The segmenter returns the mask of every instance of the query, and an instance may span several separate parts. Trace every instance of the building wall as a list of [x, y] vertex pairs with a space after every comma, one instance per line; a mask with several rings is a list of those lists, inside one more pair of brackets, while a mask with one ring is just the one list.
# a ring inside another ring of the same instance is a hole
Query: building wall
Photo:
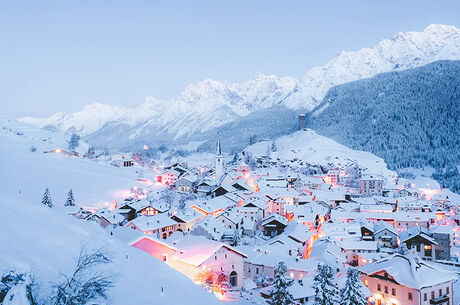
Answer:
[[[249, 262], [245, 262], [244, 265], [245, 278], [249, 278], [253, 280], [254, 281], [256, 281], [257, 277], [263, 274], [272, 277], [274, 276], [274, 267], [255, 264], [253, 264]], [[288, 269], [286, 276], [292, 279], [299, 280], [304, 279], [302, 278], [306, 277], [309, 272], [307, 271], [296, 270], [292, 269]]]
[[[363, 275], [361, 279], [363, 283], [367, 286], [371, 293], [371, 295], [374, 300], [376, 305], [418, 305], [420, 296], [418, 290], [413, 289], [398, 285], [388, 281], [367, 276], [368, 275]], [[409, 300], [408, 295], [410, 293], [412, 293], [412, 300]], [[380, 290], [377, 288], [380, 283]], [[385, 292], [385, 287], [387, 287], [387, 292]], [[394, 289], [394, 295], [392, 294], [393, 290]]]
[[195, 189], [194, 183], [184, 179], [181, 179], [175, 182], [175, 190], [181, 192], [189, 193], [193, 193]]
[[[380, 246], [386, 247], [393, 248], [398, 246], [397, 237], [398, 236], [392, 233], [387, 230], [382, 230], [373, 235], [376, 242], [377, 241]], [[391, 237], [391, 239], [382, 239], [383, 236], [387, 237]]]

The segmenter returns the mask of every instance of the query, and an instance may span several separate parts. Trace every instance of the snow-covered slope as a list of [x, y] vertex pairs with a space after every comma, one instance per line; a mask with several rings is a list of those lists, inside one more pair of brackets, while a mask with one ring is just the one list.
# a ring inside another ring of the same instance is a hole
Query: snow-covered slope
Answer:
[[[121, 200], [125, 198], [136, 181], [137, 176], [133, 168], [118, 168], [102, 163], [96, 163], [87, 159], [70, 157], [57, 153], [42, 153], [57, 148], [65, 148], [67, 144], [63, 135], [58, 133], [40, 129], [35, 126], [5, 119], [0, 119], [0, 190], [4, 193], [11, 195], [18, 195], [25, 200], [31, 202], [40, 202], [45, 188], [49, 187], [55, 205], [63, 205], [66, 199], [66, 195], [69, 189], [73, 189], [77, 203], [83, 206], [91, 207], [109, 205], [112, 200]], [[34, 153], [29, 149], [33, 146], [37, 149]]]
[[[113, 239], [95, 223], [76, 219], [63, 213], [62, 208], [69, 188], [73, 188], [77, 205], [94, 206], [115, 199], [123, 198], [137, 179], [133, 169], [119, 168], [78, 158], [43, 152], [66, 144], [64, 137], [58, 133], [40, 129], [34, 126], [0, 118], [0, 274], [13, 268], [21, 272], [35, 272], [43, 293], [48, 293], [51, 283], [57, 280], [60, 272], [68, 274], [74, 267], [81, 245], [86, 244], [90, 249], [103, 247], [115, 257], [111, 270], [119, 276], [113, 289], [110, 294], [114, 305], [137, 304], [218, 304], [216, 298], [191, 282], [188, 278], [147, 254]], [[45, 187], [49, 187], [55, 207], [51, 209], [42, 205], [41, 200]], [[38, 149], [35, 153], [29, 150], [32, 145]]]
[[181, 274], [160, 261], [141, 251], [108, 236], [96, 223], [83, 221], [57, 212], [53, 209], [45, 207], [38, 202], [28, 202], [16, 196], [6, 195], [0, 188], [0, 214], [2, 218], [0, 224], [0, 234], [2, 242], [0, 244], [0, 273], [10, 270], [17, 270], [21, 272], [35, 272], [36, 280], [40, 285], [42, 297], [46, 297], [52, 282], [56, 283], [60, 273], [69, 274], [73, 271], [80, 248], [84, 244], [90, 249], [103, 248], [113, 256], [113, 262], [110, 266], [111, 272], [117, 274], [115, 286], [109, 293], [114, 305], [139, 304], [159, 304], [217, 304], [218, 300]]
[[364, 173], [381, 176], [389, 183], [395, 182], [396, 173], [388, 169], [384, 160], [368, 152], [353, 150], [338, 143], [326, 137], [321, 136], [309, 129], [303, 131], [298, 131], [292, 134], [280, 137], [273, 141], [262, 141], [248, 147], [244, 150], [249, 153], [254, 157], [266, 156], [268, 151], [270, 151], [273, 143], [274, 143], [277, 149], [270, 152], [270, 156], [274, 160], [279, 159], [281, 162], [286, 161], [295, 160], [302, 161], [311, 165], [316, 165], [326, 167], [337, 167], [344, 168], [355, 163], [365, 170]]
[[[379, 73], [406, 69], [420, 66], [441, 59], [460, 59], [460, 29], [452, 26], [440, 25], [430, 25], [422, 32], [399, 33], [390, 39], [385, 39], [372, 48], [365, 48], [355, 52], [341, 52], [324, 66], [314, 68], [307, 72], [302, 81], [289, 77], [280, 78], [273, 75], [269, 76], [258, 73], [252, 80], [242, 83], [218, 82], [210, 79], [190, 85], [174, 100], [162, 101], [149, 97], [140, 106], [133, 108], [124, 108], [99, 104], [89, 105], [79, 112], [68, 114], [59, 113], [46, 118], [22, 118], [21, 121], [35, 124], [41, 127], [52, 128], [64, 133], [75, 132], [99, 141], [114, 139], [122, 137], [136, 142], [154, 139], [178, 139], [215, 129], [230, 122], [236, 122], [251, 113], [275, 106], [282, 106], [299, 111], [309, 111], [319, 104], [326, 93], [332, 86], [360, 79], [371, 77]], [[98, 146], [107, 143], [90, 143]]]

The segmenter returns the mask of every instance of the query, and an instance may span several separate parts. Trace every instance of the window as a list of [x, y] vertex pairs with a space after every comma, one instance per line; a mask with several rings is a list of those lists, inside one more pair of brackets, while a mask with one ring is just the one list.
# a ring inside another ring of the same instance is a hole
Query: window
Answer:
[[435, 293], [433, 290], [431, 293], [431, 299], [434, 299], [435, 297]]
[[368, 280], [366, 280], [368, 279], [364, 280], [364, 283], [367, 288], [368, 286]]
[[227, 254], [225, 254], [225, 258], [227, 258]]
[[256, 268], [256, 274], [259, 274], [259, 268]]
[[451, 293], [449, 291], [449, 287], [446, 287], [446, 294], [447, 294]]
[[442, 294], [442, 289], [439, 289], [439, 295], [441, 298]]
[[408, 300], [411, 301], [413, 300], [413, 296], [411, 292], [409, 292], [408, 295]]
[[381, 285], [379, 284], [377, 284], [377, 290], [380, 291], [381, 291]]
[[384, 286], [384, 292], [387, 293], [388, 293], [388, 286]]
[[427, 293], [424, 293], [424, 301], [427, 301]]
[[294, 273], [292, 272], [290, 272], [290, 278], [293, 279], [294, 277]]
[[217, 256], [215, 256], [215, 260], [217, 260]]
[[394, 296], [396, 296], [396, 292], [395, 288], [392, 288], [392, 293], [390, 293]]

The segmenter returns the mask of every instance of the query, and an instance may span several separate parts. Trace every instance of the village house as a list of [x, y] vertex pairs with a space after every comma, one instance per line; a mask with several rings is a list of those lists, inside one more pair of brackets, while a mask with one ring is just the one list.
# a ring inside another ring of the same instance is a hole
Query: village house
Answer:
[[278, 214], [271, 214], [264, 218], [262, 222], [263, 232], [265, 236], [274, 237], [282, 233], [286, 227], [288, 222], [286, 218]]
[[204, 179], [196, 185], [196, 192], [197, 196], [202, 197], [204, 197], [210, 194], [213, 187], [214, 187], [214, 183], [209, 180], [205, 179]]
[[378, 243], [381, 247], [394, 248], [398, 247], [398, 234], [397, 229], [388, 223], [383, 221], [379, 221], [374, 224], [373, 228], [374, 232], [374, 240], [378, 242]]
[[132, 220], [126, 224], [126, 228], [127, 227], [141, 231], [147, 234], [154, 235], [160, 238], [165, 239], [169, 237], [172, 233], [176, 231], [177, 226], [177, 222], [165, 214], [159, 214], [154, 216], [143, 216], [143, 215]]
[[348, 240], [344, 240], [337, 244], [342, 250], [346, 257], [346, 262], [352, 266], [358, 266], [358, 254], [363, 253], [376, 253], [378, 250], [377, 242], [371, 241], [360, 241]]
[[227, 274], [229, 279], [229, 283], [232, 289], [243, 287], [244, 271], [244, 260], [247, 256], [238, 250], [222, 242], [213, 241], [202, 237], [189, 234], [177, 240], [167, 243], [161, 241], [157, 239], [143, 236], [131, 242], [131, 245], [146, 252], [163, 261], [170, 266], [188, 277], [194, 281], [199, 281], [200, 273], [208, 271], [212, 271], [218, 273], [223, 272]]
[[186, 174], [178, 178], [174, 183], [174, 189], [179, 192], [186, 193], [194, 193], [196, 189], [196, 183], [198, 178], [196, 175], [190, 174]]
[[360, 194], [366, 195], [367, 196], [371, 196], [376, 195], [381, 196], [383, 191], [383, 179], [375, 178], [372, 176], [367, 176], [360, 179]]
[[173, 169], [171, 169], [163, 172], [161, 175], [157, 176], [157, 181], [163, 184], [164, 185], [171, 185], [175, 183], [179, 178], [179, 177], [181, 174], [180, 172]]
[[370, 264], [358, 268], [362, 274], [361, 280], [368, 288], [372, 295], [370, 301], [378, 305], [392, 304], [393, 305], [430, 305], [435, 304], [454, 305], [453, 281], [457, 280], [457, 275], [453, 273], [439, 269], [423, 261], [415, 255], [411, 254], [408, 251], [404, 253], [397, 253], [389, 257]]
[[248, 257], [244, 264], [245, 277], [249, 278], [255, 281], [261, 276], [265, 276], [274, 277], [274, 270], [277, 264], [282, 260], [286, 265], [288, 270], [286, 276], [292, 279], [301, 280], [306, 276], [314, 274], [317, 263], [312, 261], [293, 256], [289, 257], [271, 254], [269, 255], [264, 252], [254, 251], [248, 254]]
[[224, 211], [232, 207], [237, 205], [239, 199], [232, 196], [228, 196], [224, 195], [222, 196], [205, 199], [200, 199], [191, 203], [191, 208], [199, 212], [205, 216], [210, 214], [216, 216], [220, 214]]
[[428, 260], [435, 260], [435, 247], [437, 244], [431, 233], [427, 229], [420, 227], [416, 226], [408, 229], [404, 231], [399, 234], [400, 242], [406, 244], [407, 248], [413, 253], [415, 253], [422, 258]]
[[101, 209], [90, 215], [85, 220], [97, 222], [102, 228], [104, 228], [110, 225], [119, 225], [124, 220], [123, 216], [110, 210], [106, 209]]
[[195, 211], [195, 210], [190, 209], [185, 211], [180, 211], [170, 217], [172, 219], [177, 222], [176, 231], [183, 232], [189, 232], [195, 225], [203, 216], [202, 214]]

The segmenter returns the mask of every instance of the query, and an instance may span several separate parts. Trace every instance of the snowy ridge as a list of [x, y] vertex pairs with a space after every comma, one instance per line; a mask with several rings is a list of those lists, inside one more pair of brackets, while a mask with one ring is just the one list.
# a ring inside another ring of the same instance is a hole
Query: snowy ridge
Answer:
[[[324, 66], [313, 68], [304, 75], [303, 80], [307, 85], [306, 91], [311, 95], [311, 99], [320, 101], [331, 87], [348, 82], [371, 77], [383, 72], [398, 71], [421, 66], [439, 60], [454, 60], [460, 58], [460, 29], [453, 26], [431, 24], [425, 28], [423, 32], [413, 32], [399, 33], [389, 39], [382, 40], [379, 44], [371, 48], [364, 48], [356, 52], [341, 52]], [[293, 107], [300, 105], [290, 105]]]
[[333, 86], [360, 79], [372, 77], [379, 73], [407, 69], [424, 65], [431, 62], [443, 59], [460, 59], [460, 29], [452, 26], [440, 25], [430, 25], [422, 32], [399, 33], [391, 38], [381, 41], [377, 46], [362, 49], [356, 52], [342, 52], [322, 67], [316, 67], [307, 72], [302, 81], [289, 77], [282, 78], [272, 75], [256, 74], [252, 80], [242, 83], [221, 82], [209, 79], [188, 86], [175, 99], [162, 101], [149, 97], [139, 107], [127, 108], [98, 104], [89, 105], [80, 111], [70, 114], [58, 113], [47, 118], [21, 118], [20, 121], [34, 124], [40, 127], [51, 128], [63, 133], [76, 132], [83, 136], [92, 135], [95, 139], [127, 137], [131, 140], [141, 141], [163, 135], [175, 140], [211, 130], [231, 122], [235, 122], [252, 113], [278, 105], [299, 111], [309, 111], [319, 104], [326, 93]]

